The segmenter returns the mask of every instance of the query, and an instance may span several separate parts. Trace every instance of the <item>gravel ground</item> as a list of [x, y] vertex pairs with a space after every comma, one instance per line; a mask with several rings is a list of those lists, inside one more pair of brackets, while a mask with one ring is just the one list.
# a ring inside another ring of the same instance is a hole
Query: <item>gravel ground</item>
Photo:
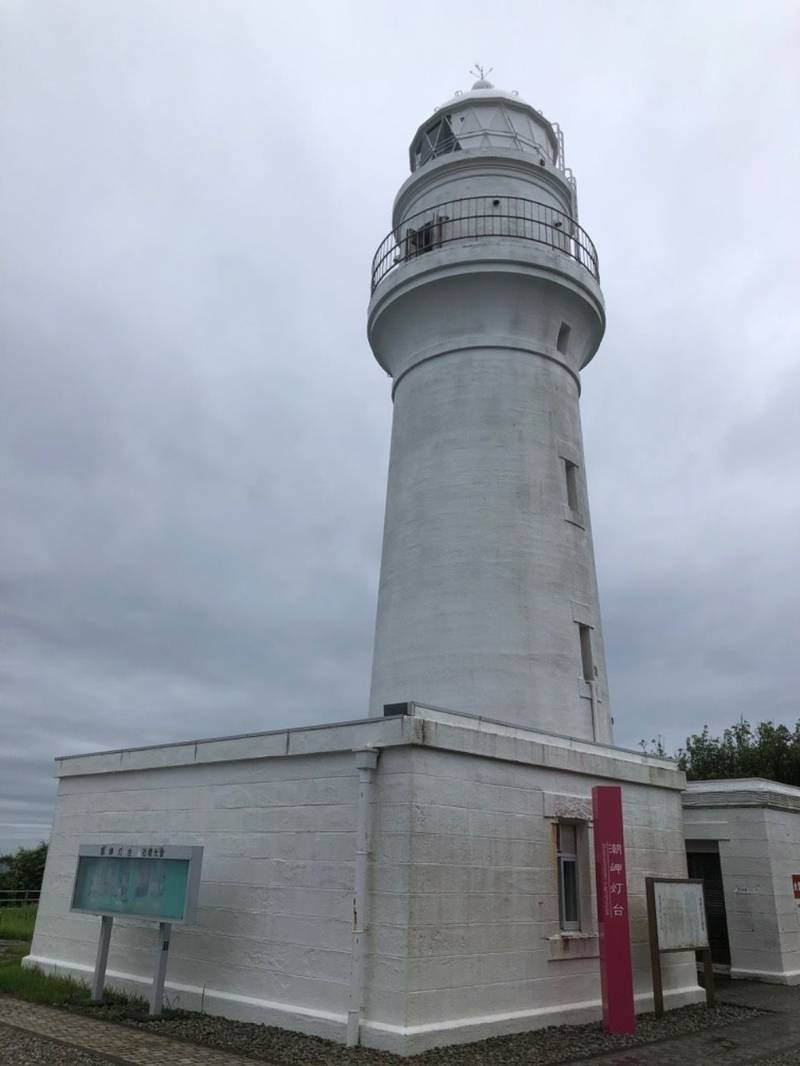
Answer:
[[408, 1058], [366, 1048], [347, 1048], [339, 1044], [277, 1028], [186, 1012], [177, 1012], [156, 1021], [127, 1016], [120, 1007], [86, 1007], [81, 1012], [109, 1020], [121, 1021], [147, 1031], [212, 1047], [279, 1066], [454, 1066], [546, 1066], [739, 1022], [760, 1016], [763, 1012], [741, 1006], [723, 1004], [712, 1010], [700, 1005], [671, 1011], [658, 1021], [652, 1014], [638, 1016], [636, 1036], [608, 1036], [599, 1023], [554, 1027], [452, 1047], [440, 1048]]
[[5, 1066], [107, 1066], [120, 1060], [81, 1050], [69, 1045], [59, 1043], [32, 1033], [0, 1025], [0, 1065]]

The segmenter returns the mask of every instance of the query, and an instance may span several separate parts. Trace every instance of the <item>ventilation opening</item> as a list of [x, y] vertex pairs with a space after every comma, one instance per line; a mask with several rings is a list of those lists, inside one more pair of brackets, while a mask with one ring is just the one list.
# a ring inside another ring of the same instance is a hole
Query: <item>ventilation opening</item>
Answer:
[[583, 680], [589, 682], [594, 680], [594, 668], [592, 652], [591, 633], [591, 626], [578, 623]]
[[575, 512], [579, 511], [579, 503], [577, 473], [578, 469], [577, 465], [566, 459], [564, 459], [567, 502], [569, 508]]
[[562, 321], [559, 331], [557, 341], [557, 350], [564, 355], [568, 353], [569, 340], [571, 331], [571, 327]]

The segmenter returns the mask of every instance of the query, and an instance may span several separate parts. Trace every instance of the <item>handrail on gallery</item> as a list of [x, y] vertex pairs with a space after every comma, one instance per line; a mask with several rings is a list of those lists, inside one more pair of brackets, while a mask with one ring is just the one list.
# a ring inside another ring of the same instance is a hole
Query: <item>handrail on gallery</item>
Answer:
[[547, 204], [518, 197], [500, 196], [480, 196], [464, 198], [435, 205], [404, 219], [401, 226], [389, 233], [379, 246], [372, 263], [372, 293], [391, 270], [400, 265], [452, 242], [497, 237], [527, 240], [545, 245], [576, 260], [599, 282], [598, 256], [593, 243], [584, 229], [569, 215]]

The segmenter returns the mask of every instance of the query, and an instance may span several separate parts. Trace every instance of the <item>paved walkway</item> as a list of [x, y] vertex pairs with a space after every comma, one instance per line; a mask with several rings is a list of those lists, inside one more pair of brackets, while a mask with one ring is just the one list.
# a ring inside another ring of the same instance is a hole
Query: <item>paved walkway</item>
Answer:
[[[28, 1003], [0, 995], [0, 1027], [9, 1027], [54, 1040], [60, 1044], [95, 1052], [102, 1057], [101, 1061], [140, 1066], [253, 1066], [252, 1060], [146, 1033], [133, 1028], [89, 1018], [50, 1007]], [[0, 1043], [0, 1064], [10, 1060], [5, 1059]], [[19, 1058], [19, 1064], [33, 1060]]]
[[666, 1040], [636, 1048], [592, 1057], [575, 1063], [570, 1066], [800, 1066], [800, 989], [752, 982], [720, 982], [718, 997], [721, 1001], [760, 1008], [774, 1013], [703, 1032]]
[[[0, 996], [0, 1065], [23, 1066], [34, 1063], [80, 1066], [104, 1063], [139, 1066], [253, 1066], [253, 1060], [61, 1010]], [[575, 1061], [570, 1066], [800, 1066], [800, 989], [738, 982], [719, 988], [720, 999], [770, 1010], [770, 1014], [706, 1031]]]
[[667, 1040], [637, 1048], [593, 1057], [571, 1065], [584, 1066], [758, 1066], [776, 1066], [780, 1063], [800, 1063], [800, 1021], [784, 1015], [777, 1018], [769, 1017], [744, 1022], [699, 1034]]

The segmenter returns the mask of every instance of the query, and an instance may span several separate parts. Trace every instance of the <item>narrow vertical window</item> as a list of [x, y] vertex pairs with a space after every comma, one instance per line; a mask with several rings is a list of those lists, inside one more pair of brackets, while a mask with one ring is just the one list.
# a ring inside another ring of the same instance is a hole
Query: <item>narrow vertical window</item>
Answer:
[[583, 624], [578, 625], [579, 632], [580, 648], [583, 680], [588, 681], [592, 681], [595, 679], [594, 674], [594, 668], [592, 652], [591, 631], [591, 627]]
[[569, 340], [571, 331], [571, 327], [566, 323], [562, 322], [559, 331], [557, 339], [557, 350], [563, 354], [568, 354]]
[[564, 459], [567, 503], [570, 509], [574, 512], [579, 512], [579, 503], [577, 473], [578, 469], [577, 465], [569, 460]]
[[564, 931], [576, 931], [580, 929], [580, 901], [577, 846], [577, 826], [559, 823], [556, 827], [557, 839], [557, 850], [560, 929]]

